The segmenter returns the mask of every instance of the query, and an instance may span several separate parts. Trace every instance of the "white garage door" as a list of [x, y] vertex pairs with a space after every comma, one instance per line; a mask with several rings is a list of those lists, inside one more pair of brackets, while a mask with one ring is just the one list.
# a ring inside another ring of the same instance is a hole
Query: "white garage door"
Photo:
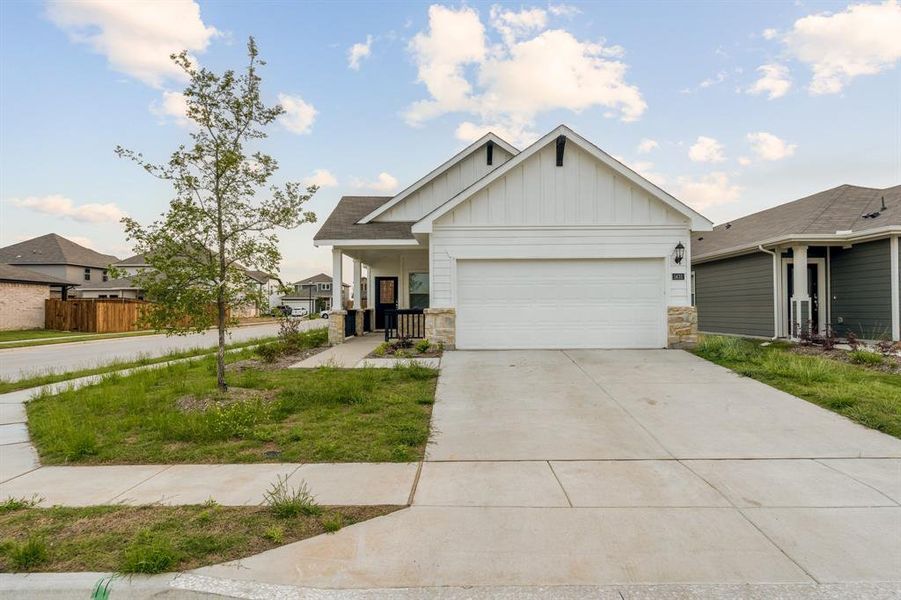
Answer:
[[463, 349], [594, 348], [659, 348], [665, 346], [664, 259], [592, 259], [588, 260], [458, 260], [457, 265], [457, 347]]

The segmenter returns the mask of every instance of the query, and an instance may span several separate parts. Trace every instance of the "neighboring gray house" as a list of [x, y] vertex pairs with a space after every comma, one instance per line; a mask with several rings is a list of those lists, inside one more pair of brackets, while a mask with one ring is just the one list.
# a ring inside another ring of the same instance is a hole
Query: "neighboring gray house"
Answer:
[[[304, 308], [310, 313], [332, 310], [332, 288], [333, 280], [331, 276], [321, 273], [292, 284], [295, 292], [281, 297], [282, 303], [293, 308]], [[349, 284], [342, 284], [341, 299], [344, 304], [349, 298]]]
[[99, 253], [56, 234], [52, 233], [0, 248], [0, 263], [16, 266], [47, 275], [66, 282], [68, 286], [60, 284], [51, 287], [51, 297], [64, 298], [67, 287], [108, 281], [107, 271], [110, 265], [118, 261], [118, 257]]
[[841, 337], [851, 332], [864, 339], [901, 339], [901, 308], [898, 301], [901, 276], [899, 241], [901, 234], [901, 185], [883, 189], [843, 185], [721, 225], [708, 232], [692, 233], [693, 294], [700, 331], [764, 337], [791, 337], [808, 325], [822, 333], [830, 327]]

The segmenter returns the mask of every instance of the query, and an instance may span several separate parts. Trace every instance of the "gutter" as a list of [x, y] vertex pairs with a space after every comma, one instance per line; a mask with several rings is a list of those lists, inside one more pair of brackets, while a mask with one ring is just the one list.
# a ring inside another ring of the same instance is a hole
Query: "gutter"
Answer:
[[773, 258], [772, 264], [773, 264], [772, 274], [773, 288], [773, 296], [774, 304], [773, 308], [774, 326], [774, 334], [771, 339], [776, 340], [778, 337], [778, 331], [779, 319], [778, 314], [779, 298], [777, 282], [779, 273], [778, 264], [778, 259], [779, 255], [774, 251], [767, 250], [762, 245], [758, 245], [758, 250], [767, 254], [770, 254]]
[[756, 246], [753, 242], [748, 245], [736, 246], [694, 257], [693, 262], [697, 264], [744, 254], [752, 253], [761, 246], [791, 245], [797, 243], [803, 243], [807, 245], [839, 245], [847, 243], [860, 243], [876, 239], [880, 239], [901, 234], [901, 226], [895, 225], [839, 234], [792, 234], [761, 240]]

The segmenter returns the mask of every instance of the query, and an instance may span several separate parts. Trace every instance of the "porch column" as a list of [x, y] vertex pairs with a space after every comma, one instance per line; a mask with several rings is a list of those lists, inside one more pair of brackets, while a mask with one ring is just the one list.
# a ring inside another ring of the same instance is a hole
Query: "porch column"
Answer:
[[353, 294], [354, 298], [353, 303], [353, 309], [358, 310], [362, 309], [361, 298], [361, 293], [362, 289], [361, 285], [362, 273], [362, 264], [360, 260], [354, 258], [353, 265]]
[[343, 275], [342, 271], [343, 265], [343, 252], [338, 248], [333, 248], [332, 254], [333, 256], [332, 293], [332, 310], [343, 310], [342, 296], [343, 282]]
[[372, 268], [368, 265], [364, 265], [366, 268], [366, 301], [363, 307], [368, 310], [371, 305], [372, 307]]
[[808, 295], [807, 268], [807, 246], [792, 246], [793, 262], [793, 295], [791, 300], [792, 312], [790, 326], [793, 338], [799, 337], [800, 333], [810, 328], [811, 310], [811, 300]]

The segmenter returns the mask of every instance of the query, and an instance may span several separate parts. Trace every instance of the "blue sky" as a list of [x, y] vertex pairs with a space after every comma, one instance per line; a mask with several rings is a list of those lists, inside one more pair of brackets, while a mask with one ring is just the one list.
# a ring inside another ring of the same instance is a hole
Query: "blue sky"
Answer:
[[[124, 213], [147, 222], [166, 208], [170, 189], [112, 153], [118, 143], [162, 162], [189, 131], [179, 117], [178, 92], [184, 84], [169, 68], [166, 55], [183, 47], [211, 69], [241, 67], [247, 35], [255, 36], [267, 65], [263, 73], [266, 99], [290, 108], [286, 121], [273, 127], [264, 148], [281, 162], [280, 180], [314, 179], [325, 184], [310, 205], [323, 221], [342, 194], [392, 194], [420, 177], [489, 128], [520, 147], [563, 122], [718, 223], [843, 183], [880, 187], [901, 183], [901, 9], [896, 2], [849, 5], [845, 2], [689, 3], [665, 2], [545, 3], [267, 2], [166, 2], [0, 3], [0, 241], [3, 245], [52, 231], [122, 257], [130, 253], [117, 219]], [[283, 276], [290, 280], [329, 269], [328, 250], [312, 248], [316, 224], [282, 234]]]

